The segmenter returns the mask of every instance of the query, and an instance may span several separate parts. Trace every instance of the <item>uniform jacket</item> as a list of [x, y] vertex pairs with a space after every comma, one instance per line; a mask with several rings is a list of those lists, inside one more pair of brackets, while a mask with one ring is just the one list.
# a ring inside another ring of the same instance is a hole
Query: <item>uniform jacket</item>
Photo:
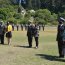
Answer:
[[61, 24], [62, 25], [58, 25], [57, 34], [57, 39], [55, 40], [59, 41], [62, 41], [63, 39], [63, 34], [65, 27], [65, 26]]
[[39, 36], [39, 31], [37, 26], [29, 25], [28, 27], [27, 36], [29, 36], [34, 37], [32, 36], [37, 37]]
[[31, 37], [32, 35], [32, 31], [31, 33], [32, 26], [30, 25], [28, 25], [27, 34], [27, 36]]

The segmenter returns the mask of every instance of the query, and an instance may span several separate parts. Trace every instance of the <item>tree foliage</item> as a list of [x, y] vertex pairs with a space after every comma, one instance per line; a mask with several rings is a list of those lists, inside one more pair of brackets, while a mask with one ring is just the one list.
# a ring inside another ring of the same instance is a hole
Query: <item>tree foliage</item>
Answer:
[[[25, 1], [21, 0], [21, 6], [20, 8], [19, 5], [19, 0], [0, 0], [0, 19], [7, 21], [9, 21], [9, 20], [14, 22], [15, 24], [15, 22], [24, 23], [22, 22], [27, 23], [32, 15], [33, 18], [34, 16], [35, 21], [40, 22], [45, 24], [50, 23], [55, 24], [57, 20], [58, 16], [58, 15], [64, 17], [65, 19], [65, 0], [23, 0]], [[24, 17], [24, 19], [21, 14], [22, 8], [21, 8], [22, 6], [25, 10], [26, 8], [26, 13]], [[32, 13], [31, 14], [30, 10], [35, 10], [35, 14], [34, 12]]]

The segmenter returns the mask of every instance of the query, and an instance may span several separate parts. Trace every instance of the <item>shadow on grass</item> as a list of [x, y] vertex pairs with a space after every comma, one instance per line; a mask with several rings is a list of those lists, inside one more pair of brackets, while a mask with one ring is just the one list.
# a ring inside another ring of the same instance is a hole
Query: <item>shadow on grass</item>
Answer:
[[24, 46], [18, 45], [14, 45], [14, 47], [18, 47], [29, 48], [29, 46]]
[[36, 54], [36, 56], [40, 56], [43, 60], [43, 58], [47, 60], [54, 61], [65, 62], [65, 60], [61, 58], [57, 57], [59, 56], [55, 56], [44, 54]]

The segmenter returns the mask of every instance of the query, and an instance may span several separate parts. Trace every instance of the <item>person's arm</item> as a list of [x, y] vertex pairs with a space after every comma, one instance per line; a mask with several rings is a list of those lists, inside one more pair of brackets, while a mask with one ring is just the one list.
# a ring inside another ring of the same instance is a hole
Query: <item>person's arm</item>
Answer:
[[3, 24], [3, 34], [7, 33], [6, 32], [6, 28]]
[[27, 37], [29, 33], [29, 25], [27, 31]]
[[57, 28], [57, 34], [56, 41], [58, 41], [59, 35], [59, 25]]

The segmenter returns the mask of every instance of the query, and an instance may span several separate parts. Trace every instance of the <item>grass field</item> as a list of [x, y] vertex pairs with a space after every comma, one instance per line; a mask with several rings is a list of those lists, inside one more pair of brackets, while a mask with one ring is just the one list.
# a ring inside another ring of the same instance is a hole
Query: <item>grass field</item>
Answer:
[[46, 29], [45, 27], [45, 31], [40, 31], [39, 42], [39, 48], [37, 49], [35, 49], [35, 42], [33, 38], [33, 47], [31, 48], [27, 48], [28, 45], [27, 40], [26, 31], [14, 31], [13, 34], [12, 41], [10, 47], [8, 44], [7, 46], [7, 41], [5, 37], [5, 45], [0, 45], [0, 65], [65, 65], [65, 59], [63, 58], [59, 59], [61, 58], [58, 58], [58, 51], [56, 39], [56, 28], [51, 27], [47, 27]]

